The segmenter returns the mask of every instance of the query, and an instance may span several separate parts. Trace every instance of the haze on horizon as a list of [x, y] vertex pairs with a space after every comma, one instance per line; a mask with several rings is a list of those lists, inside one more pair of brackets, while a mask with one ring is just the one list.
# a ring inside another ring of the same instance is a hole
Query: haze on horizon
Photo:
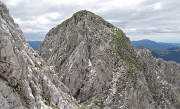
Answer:
[[165, 42], [180, 43], [180, 14], [179, 12], [180, 8], [180, 4], [179, 0], [150, 0], [152, 1], [146, 0], [136, 0], [132, 1], [122, 0], [110, 0], [112, 1], [106, 0], [67, 0], [63, 1], [55, 0], [52, 1], [48, 0], [6, 0], [0, 0], [5, 3], [9, 9], [11, 15], [17, 24], [18, 23], [24, 33], [26, 40], [38, 40], [42, 41], [49, 30], [62, 22], [70, 17], [76, 12], [80, 10], [84, 10], [85, 9], [94, 13], [100, 16], [111, 23], [123, 30], [127, 37], [133, 40], [149, 39], [158, 42]]

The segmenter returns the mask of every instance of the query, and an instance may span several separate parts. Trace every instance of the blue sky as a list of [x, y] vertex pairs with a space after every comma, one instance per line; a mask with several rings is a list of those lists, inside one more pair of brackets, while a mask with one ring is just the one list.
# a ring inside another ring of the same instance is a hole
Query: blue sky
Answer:
[[130, 0], [132, 1], [126, 0], [1, 0], [6, 4], [9, 9], [11, 15], [14, 19], [16, 23], [18, 23], [24, 34], [27, 40], [43, 40], [47, 32], [52, 28], [59, 24], [63, 21], [72, 16], [72, 14], [80, 10], [84, 10], [85, 9], [91, 11], [96, 14], [102, 17], [106, 20], [118, 27], [122, 29], [126, 35], [128, 37], [132, 40], [150, 39], [159, 42], [173, 42], [180, 43], [180, 4], [179, 0]]

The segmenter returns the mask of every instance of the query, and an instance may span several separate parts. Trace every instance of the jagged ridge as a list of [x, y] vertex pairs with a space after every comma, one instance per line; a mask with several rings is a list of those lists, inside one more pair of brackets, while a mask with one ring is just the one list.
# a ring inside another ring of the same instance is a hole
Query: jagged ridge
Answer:
[[[49, 31], [39, 49], [40, 55], [50, 64], [56, 66], [56, 72], [59, 76], [60, 80], [71, 90], [73, 96], [82, 103], [88, 108], [115, 108], [113, 109], [122, 108], [133, 108], [137, 109], [142, 108], [147, 108], [151, 109], [156, 108], [177, 108], [179, 105], [178, 97], [179, 93], [178, 90], [168, 89], [169, 85], [170, 85], [176, 88], [177, 84], [172, 84], [172, 79], [170, 83], [169, 78], [170, 78], [167, 73], [165, 74], [167, 71], [173, 73], [178, 74], [179, 65], [175, 63], [177, 67], [172, 67], [176, 72], [170, 71], [168, 66], [170, 63], [165, 62], [158, 59], [153, 58], [148, 51], [136, 51], [130, 42], [130, 41], [121, 30], [117, 28], [100, 17], [88, 11], [80, 11], [75, 13], [71, 18], [66, 20], [56, 27]], [[176, 101], [176, 103], [170, 102], [172, 99]], [[162, 62], [162, 66], [159, 65], [159, 62]], [[158, 89], [162, 87], [163, 91]], [[180, 81], [176, 79], [177, 83]], [[165, 93], [166, 90], [169, 93]], [[164, 73], [163, 77], [161, 74]]]
[[41, 109], [58, 108], [62, 109], [63, 108], [70, 108], [74, 109], [79, 107], [79, 106], [72, 96], [69, 90], [63, 83], [58, 80], [58, 76], [55, 73], [53, 66], [48, 66], [40, 57], [36, 52], [32, 50], [26, 42], [22, 32], [17, 24], [13, 20], [9, 14], [9, 11], [4, 3], [0, 2], [0, 40], [0, 97], [0, 108], [7, 109], [28, 109], [26, 108], [33, 109]]
[[[51, 108], [70, 109], [84, 108], [93, 109], [99, 109], [103, 108], [108, 109], [139, 109], [170, 108], [174, 109], [180, 107], [180, 100], [179, 77], [180, 65], [174, 62], [166, 62], [161, 59], [155, 59], [148, 50], [135, 51], [129, 40], [122, 31], [98, 16], [88, 11], [83, 10], [76, 13], [69, 19], [49, 31], [39, 49], [39, 55], [30, 48], [26, 42], [22, 32], [19, 27], [10, 16], [7, 7], [0, 1], [1, 12], [0, 10], [0, 30], [1, 34], [0, 41], [0, 99], [1, 103], [0, 108], [18, 108], [22, 109], [26, 108], [37, 109]], [[41, 60], [41, 55], [45, 61]]]

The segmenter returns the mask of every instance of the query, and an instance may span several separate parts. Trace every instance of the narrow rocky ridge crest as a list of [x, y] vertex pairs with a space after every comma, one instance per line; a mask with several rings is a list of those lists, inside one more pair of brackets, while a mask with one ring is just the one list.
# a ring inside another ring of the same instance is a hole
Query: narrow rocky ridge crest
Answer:
[[[179, 80], [175, 79], [176, 83], [172, 84], [172, 80], [169, 78], [174, 78], [174, 76], [170, 77], [168, 75], [179, 75], [179, 64], [173, 63], [177, 67], [168, 67], [172, 62], [166, 62], [160, 59], [156, 59], [152, 57], [149, 51], [145, 50], [136, 51], [132, 45], [128, 37], [124, 34], [122, 30], [114, 26], [97, 15], [96, 15], [88, 11], [84, 10], [76, 13], [70, 18], [66, 20], [59, 25], [52, 29], [48, 32], [45, 39], [40, 46], [39, 51], [40, 56], [48, 63], [55, 66], [57, 74], [59, 78], [70, 90], [73, 96], [81, 103], [87, 108], [93, 107], [94, 108], [117, 109], [121, 108], [122, 109], [138, 109], [171, 108], [178, 108], [179, 104], [178, 97], [179, 93], [179, 89], [177, 83], [179, 83]], [[177, 88], [174, 91], [174, 88], [169, 88], [169, 86]], [[173, 102], [174, 99], [177, 102]]]

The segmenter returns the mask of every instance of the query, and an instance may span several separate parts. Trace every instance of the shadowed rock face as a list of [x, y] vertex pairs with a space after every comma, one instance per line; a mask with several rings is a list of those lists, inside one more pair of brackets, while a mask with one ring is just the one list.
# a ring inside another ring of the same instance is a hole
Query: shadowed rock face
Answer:
[[100, 17], [88, 11], [84, 10], [76, 13], [70, 18], [63, 22], [59, 25], [51, 29], [47, 34], [44, 41], [41, 44], [39, 48], [39, 55], [48, 63], [55, 66], [56, 72], [59, 78], [70, 90], [73, 96], [87, 107], [92, 106], [93, 108], [120, 109], [138, 109], [171, 108], [176, 108], [180, 105], [179, 98], [179, 93], [180, 91], [178, 85], [180, 80], [171, 78], [179, 78], [179, 64], [172, 62], [165, 62], [162, 60], [153, 58], [148, 50], [136, 51], [131, 44], [130, 41], [120, 29], [116, 27], [104, 20]]
[[47, 66], [45, 62], [40, 58], [38, 54], [31, 49], [26, 42], [22, 32], [17, 24], [13, 20], [9, 14], [7, 7], [0, 1], [0, 108], [7, 109], [12, 109], [16, 108], [21, 109], [29, 108], [32, 109], [57, 108], [77, 108], [77, 105], [75, 101], [71, 96], [69, 89], [61, 82], [58, 80], [58, 76], [55, 73], [54, 66]]

